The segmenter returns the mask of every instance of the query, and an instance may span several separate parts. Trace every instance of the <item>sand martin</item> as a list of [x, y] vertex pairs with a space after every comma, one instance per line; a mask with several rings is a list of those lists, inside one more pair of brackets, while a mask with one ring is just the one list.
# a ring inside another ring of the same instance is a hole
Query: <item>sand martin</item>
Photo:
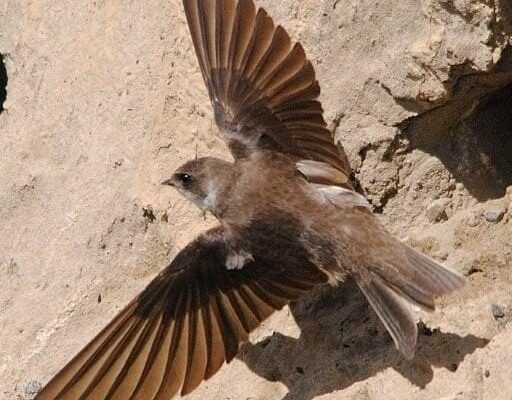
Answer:
[[417, 329], [410, 305], [433, 311], [435, 298], [462, 287], [464, 281], [459, 275], [392, 237], [374, 215], [365, 197], [353, 190], [349, 177], [351, 168], [343, 149], [336, 145], [323, 117], [323, 111], [318, 99], [320, 91], [313, 67], [300, 43], [293, 44], [285, 29], [276, 25], [263, 9], [257, 10], [252, 0], [183, 0], [184, 8], [193, 43], [213, 107], [216, 122], [233, 155], [234, 162], [208, 157], [189, 161], [163, 180], [204, 211], [212, 213], [218, 221], [217, 227], [204, 233], [183, 249], [172, 262], [71, 361], [52, 379], [35, 399], [42, 400], [168, 400], [178, 393], [185, 395], [216, 373], [223, 364], [232, 360], [240, 345], [265, 318], [291, 301], [326, 283], [336, 284], [347, 277], [353, 278], [387, 329], [398, 349], [409, 359], [414, 355]]

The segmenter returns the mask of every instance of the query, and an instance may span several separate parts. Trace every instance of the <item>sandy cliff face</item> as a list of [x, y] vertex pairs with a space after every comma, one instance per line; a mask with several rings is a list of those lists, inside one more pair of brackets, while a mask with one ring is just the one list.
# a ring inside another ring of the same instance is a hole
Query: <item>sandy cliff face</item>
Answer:
[[[359, 183], [390, 230], [414, 246], [464, 273], [469, 281], [464, 290], [442, 300], [435, 315], [423, 314], [417, 355], [412, 361], [403, 360], [379, 321], [351, 282], [319, 291], [275, 315], [253, 337], [235, 360], [188, 398], [193, 399], [437, 399], [449, 400], [512, 399], [512, 124], [512, 3], [508, 0], [422, 0], [406, 1], [304, 0], [260, 0], [261, 5], [303, 43], [317, 70], [326, 115], [349, 156]], [[0, 116], [0, 399], [26, 399], [57, 371], [193, 237], [213, 223], [172, 191], [163, 189], [158, 183], [198, 149], [199, 154], [228, 157], [224, 144], [216, 137], [211, 110], [190, 42], [180, 1], [3, 0], [0, 5], [0, 50], [7, 74], [7, 93]]]

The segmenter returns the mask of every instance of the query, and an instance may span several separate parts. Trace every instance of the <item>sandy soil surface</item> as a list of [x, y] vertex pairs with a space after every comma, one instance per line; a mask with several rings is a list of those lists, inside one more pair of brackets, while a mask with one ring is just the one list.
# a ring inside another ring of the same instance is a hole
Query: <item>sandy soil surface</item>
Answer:
[[[355, 175], [379, 216], [395, 235], [468, 276], [465, 289], [440, 301], [437, 313], [417, 315], [422, 320], [417, 355], [412, 361], [403, 360], [379, 321], [350, 281], [337, 288], [323, 288], [272, 317], [256, 332], [237, 358], [188, 399], [300, 400], [337, 399], [512, 400], [512, 48], [512, 3], [508, 0], [364, 0], [260, 0], [261, 5], [303, 43], [317, 70], [326, 116], [349, 155]], [[158, 185], [174, 168], [195, 154], [229, 157], [223, 142], [217, 138], [209, 103], [191, 45], [180, 1], [56, 0], [4, 0], [0, 2], [0, 52], [7, 74], [7, 96], [0, 87], [0, 262], [0, 399], [28, 399], [112, 318], [190, 239], [214, 223], [176, 194]]]

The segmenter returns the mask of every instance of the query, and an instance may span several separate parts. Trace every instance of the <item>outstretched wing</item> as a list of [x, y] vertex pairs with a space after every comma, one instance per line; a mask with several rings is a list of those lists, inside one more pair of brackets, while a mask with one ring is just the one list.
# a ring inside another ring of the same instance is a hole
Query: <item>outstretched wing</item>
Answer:
[[320, 90], [312, 64], [306, 57], [304, 50], [300, 43], [293, 45], [287, 32], [280, 26], [275, 26], [271, 17], [261, 8], [257, 12], [253, 0], [183, 0], [191, 34], [201, 69], [215, 113], [215, 119], [235, 158], [243, 158], [259, 148], [265, 148], [292, 155], [298, 160], [305, 159], [324, 163], [345, 176], [344, 181], [348, 180], [350, 169], [345, 153], [335, 145], [330, 131], [326, 128], [321, 105], [317, 100]]
[[224, 242], [222, 229], [216, 228], [201, 236], [186, 247], [161, 274], [156, 277], [143, 292], [122, 311], [65, 367], [55, 376], [37, 396], [36, 400], [152, 400], [169, 399], [179, 392], [183, 395], [190, 392], [219, 369], [225, 361], [229, 362], [237, 353], [240, 342], [247, 340], [248, 334], [273, 312], [315, 286], [326, 281], [326, 276], [308, 263], [287, 267], [265, 259], [257, 259], [238, 270], [227, 270], [225, 266], [227, 249]]

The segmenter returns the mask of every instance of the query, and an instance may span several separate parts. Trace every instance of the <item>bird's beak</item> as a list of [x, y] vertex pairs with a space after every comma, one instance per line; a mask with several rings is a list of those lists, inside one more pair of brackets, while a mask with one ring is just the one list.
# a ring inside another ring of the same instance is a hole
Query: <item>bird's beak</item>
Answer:
[[172, 186], [174, 187], [175, 186], [174, 182], [170, 179], [167, 180], [160, 183], [163, 185]]

